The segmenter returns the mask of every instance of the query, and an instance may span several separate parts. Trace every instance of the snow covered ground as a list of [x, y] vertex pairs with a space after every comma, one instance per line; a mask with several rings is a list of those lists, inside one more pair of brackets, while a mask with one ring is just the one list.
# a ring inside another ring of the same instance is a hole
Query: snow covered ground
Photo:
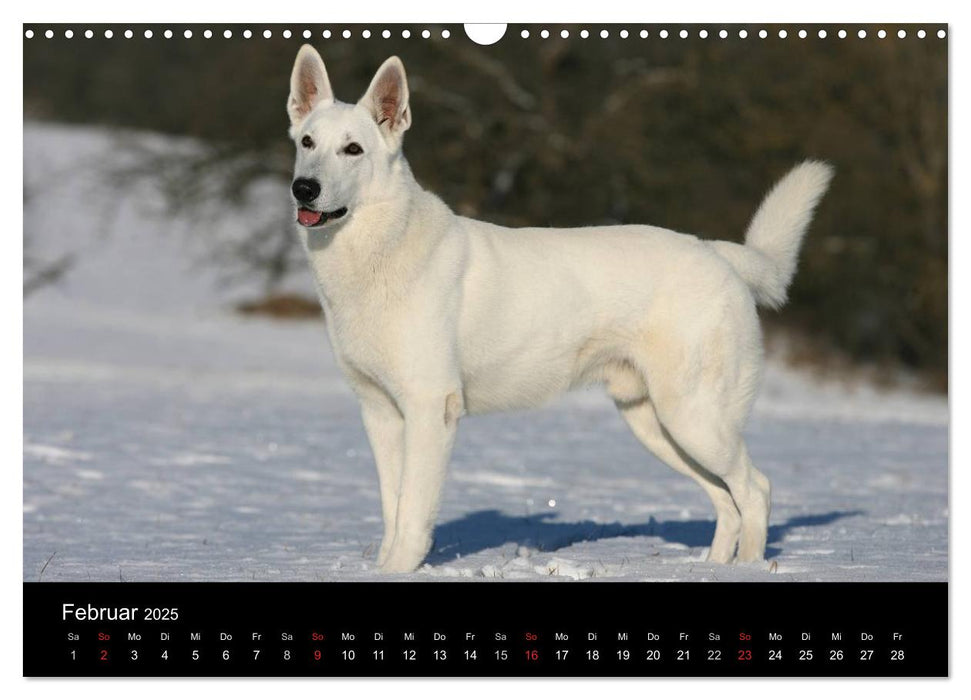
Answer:
[[[112, 192], [96, 176], [115, 156], [113, 139], [101, 131], [27, 124], [25, 128], [25, 231], [30, 252], [50, 257], [76, 251], [78, 263], [59, 283], [29, 296], [24, 302], [24, 580], [180, 581], [185, 580], [364, 580], [382, 578], [372, 563], [382, 533], [377, 480], [355, 402], [333, 362], [322, 323], [244, 319], [230, 310], [233, 291], [217, 286], [214, 271], [198, 265], [202, 232], [145, 213], [158, 203], [144, 187]], [[867, 580], [946, 580], [948, 539], [948, 412], [946, 398], [824, 382], [772, 361], [747, 434], [752, 458], [774, 483], [767, 563], [744, 566], [709, 565], [703, 560], [714, 529], [713, 513], [702, 490], [646, 454], [599, 392], [578, 393], [537, 412], [465, 418], [461, 426], [429, 562], [406, 580], [527, 579], [862, 581]], [[290, 281], [293, 288], [311, 290], [307, 275]], [[43, 181], [41, 196], [30, 190]]]

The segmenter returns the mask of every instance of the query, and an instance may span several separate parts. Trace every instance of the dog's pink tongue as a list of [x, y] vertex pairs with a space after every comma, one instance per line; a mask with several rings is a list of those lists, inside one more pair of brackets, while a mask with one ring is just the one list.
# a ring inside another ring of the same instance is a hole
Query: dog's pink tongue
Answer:
[[298, 222], [304, 226], [312, 226], [318, 224], [324, 213], [301, 208], [297, 211]]

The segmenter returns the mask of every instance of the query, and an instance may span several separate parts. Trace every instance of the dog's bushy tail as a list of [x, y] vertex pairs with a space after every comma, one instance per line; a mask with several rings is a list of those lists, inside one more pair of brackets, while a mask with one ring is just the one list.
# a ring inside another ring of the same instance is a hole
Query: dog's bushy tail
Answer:
[[834, 169], [826, 163], [809, 160], [798, 165], [777, 183], [764, 199], [752, 220], [746, 234], [744, 246], [725, 241], [711, 242], [717, 253], [728, 261], [749, 287], [757, 304], [771, 308], [779, 308], [785, 303], [789, 286], [794, 275], [801, 244], [815, 207], [827, 189]]

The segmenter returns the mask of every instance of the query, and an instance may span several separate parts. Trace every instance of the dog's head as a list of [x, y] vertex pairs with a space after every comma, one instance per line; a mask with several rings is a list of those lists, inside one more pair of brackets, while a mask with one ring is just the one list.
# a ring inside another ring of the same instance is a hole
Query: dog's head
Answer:
[[396, 170], [405, 167], [401, 151], [403, 135], [411, 123], [406, 76], [403, 64], [397, 57], [391, 57], [380, 67], [363, 97], [354, 106], [335, 100], [323, 61], [317, 51], [309, 45], [304, 45], [298, 52], [291, 76], [287, 110], [291, 121], [290, 134], [296, 145], [297, 155], [291, 191], [297, 208], [297, 222], [307, 228], [321, 227], [353, 215], [355, 208], [382, 198]]

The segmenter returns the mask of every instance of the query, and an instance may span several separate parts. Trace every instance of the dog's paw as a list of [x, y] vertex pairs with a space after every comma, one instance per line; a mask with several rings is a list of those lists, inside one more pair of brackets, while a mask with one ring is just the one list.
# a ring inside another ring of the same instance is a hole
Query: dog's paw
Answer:
[[380, 546], [376, 560], [376, 563], [379, 568], [383, 566], [387, 560], [390, 552], [393, 539], [384, 538]]
[[378, 566], [382, 573], [390, 574], [413, 573], [421, 563], [421, 559], [416, 562], [412, 559], [403, 559], [391, 557]]
[[421, 564], [426, 554], [422, 551], [407, 551], [400, 548], [392, 548], [383, 562], [379, 564], [380, 570], [384, 573], [410, 573], [415, 571]]

